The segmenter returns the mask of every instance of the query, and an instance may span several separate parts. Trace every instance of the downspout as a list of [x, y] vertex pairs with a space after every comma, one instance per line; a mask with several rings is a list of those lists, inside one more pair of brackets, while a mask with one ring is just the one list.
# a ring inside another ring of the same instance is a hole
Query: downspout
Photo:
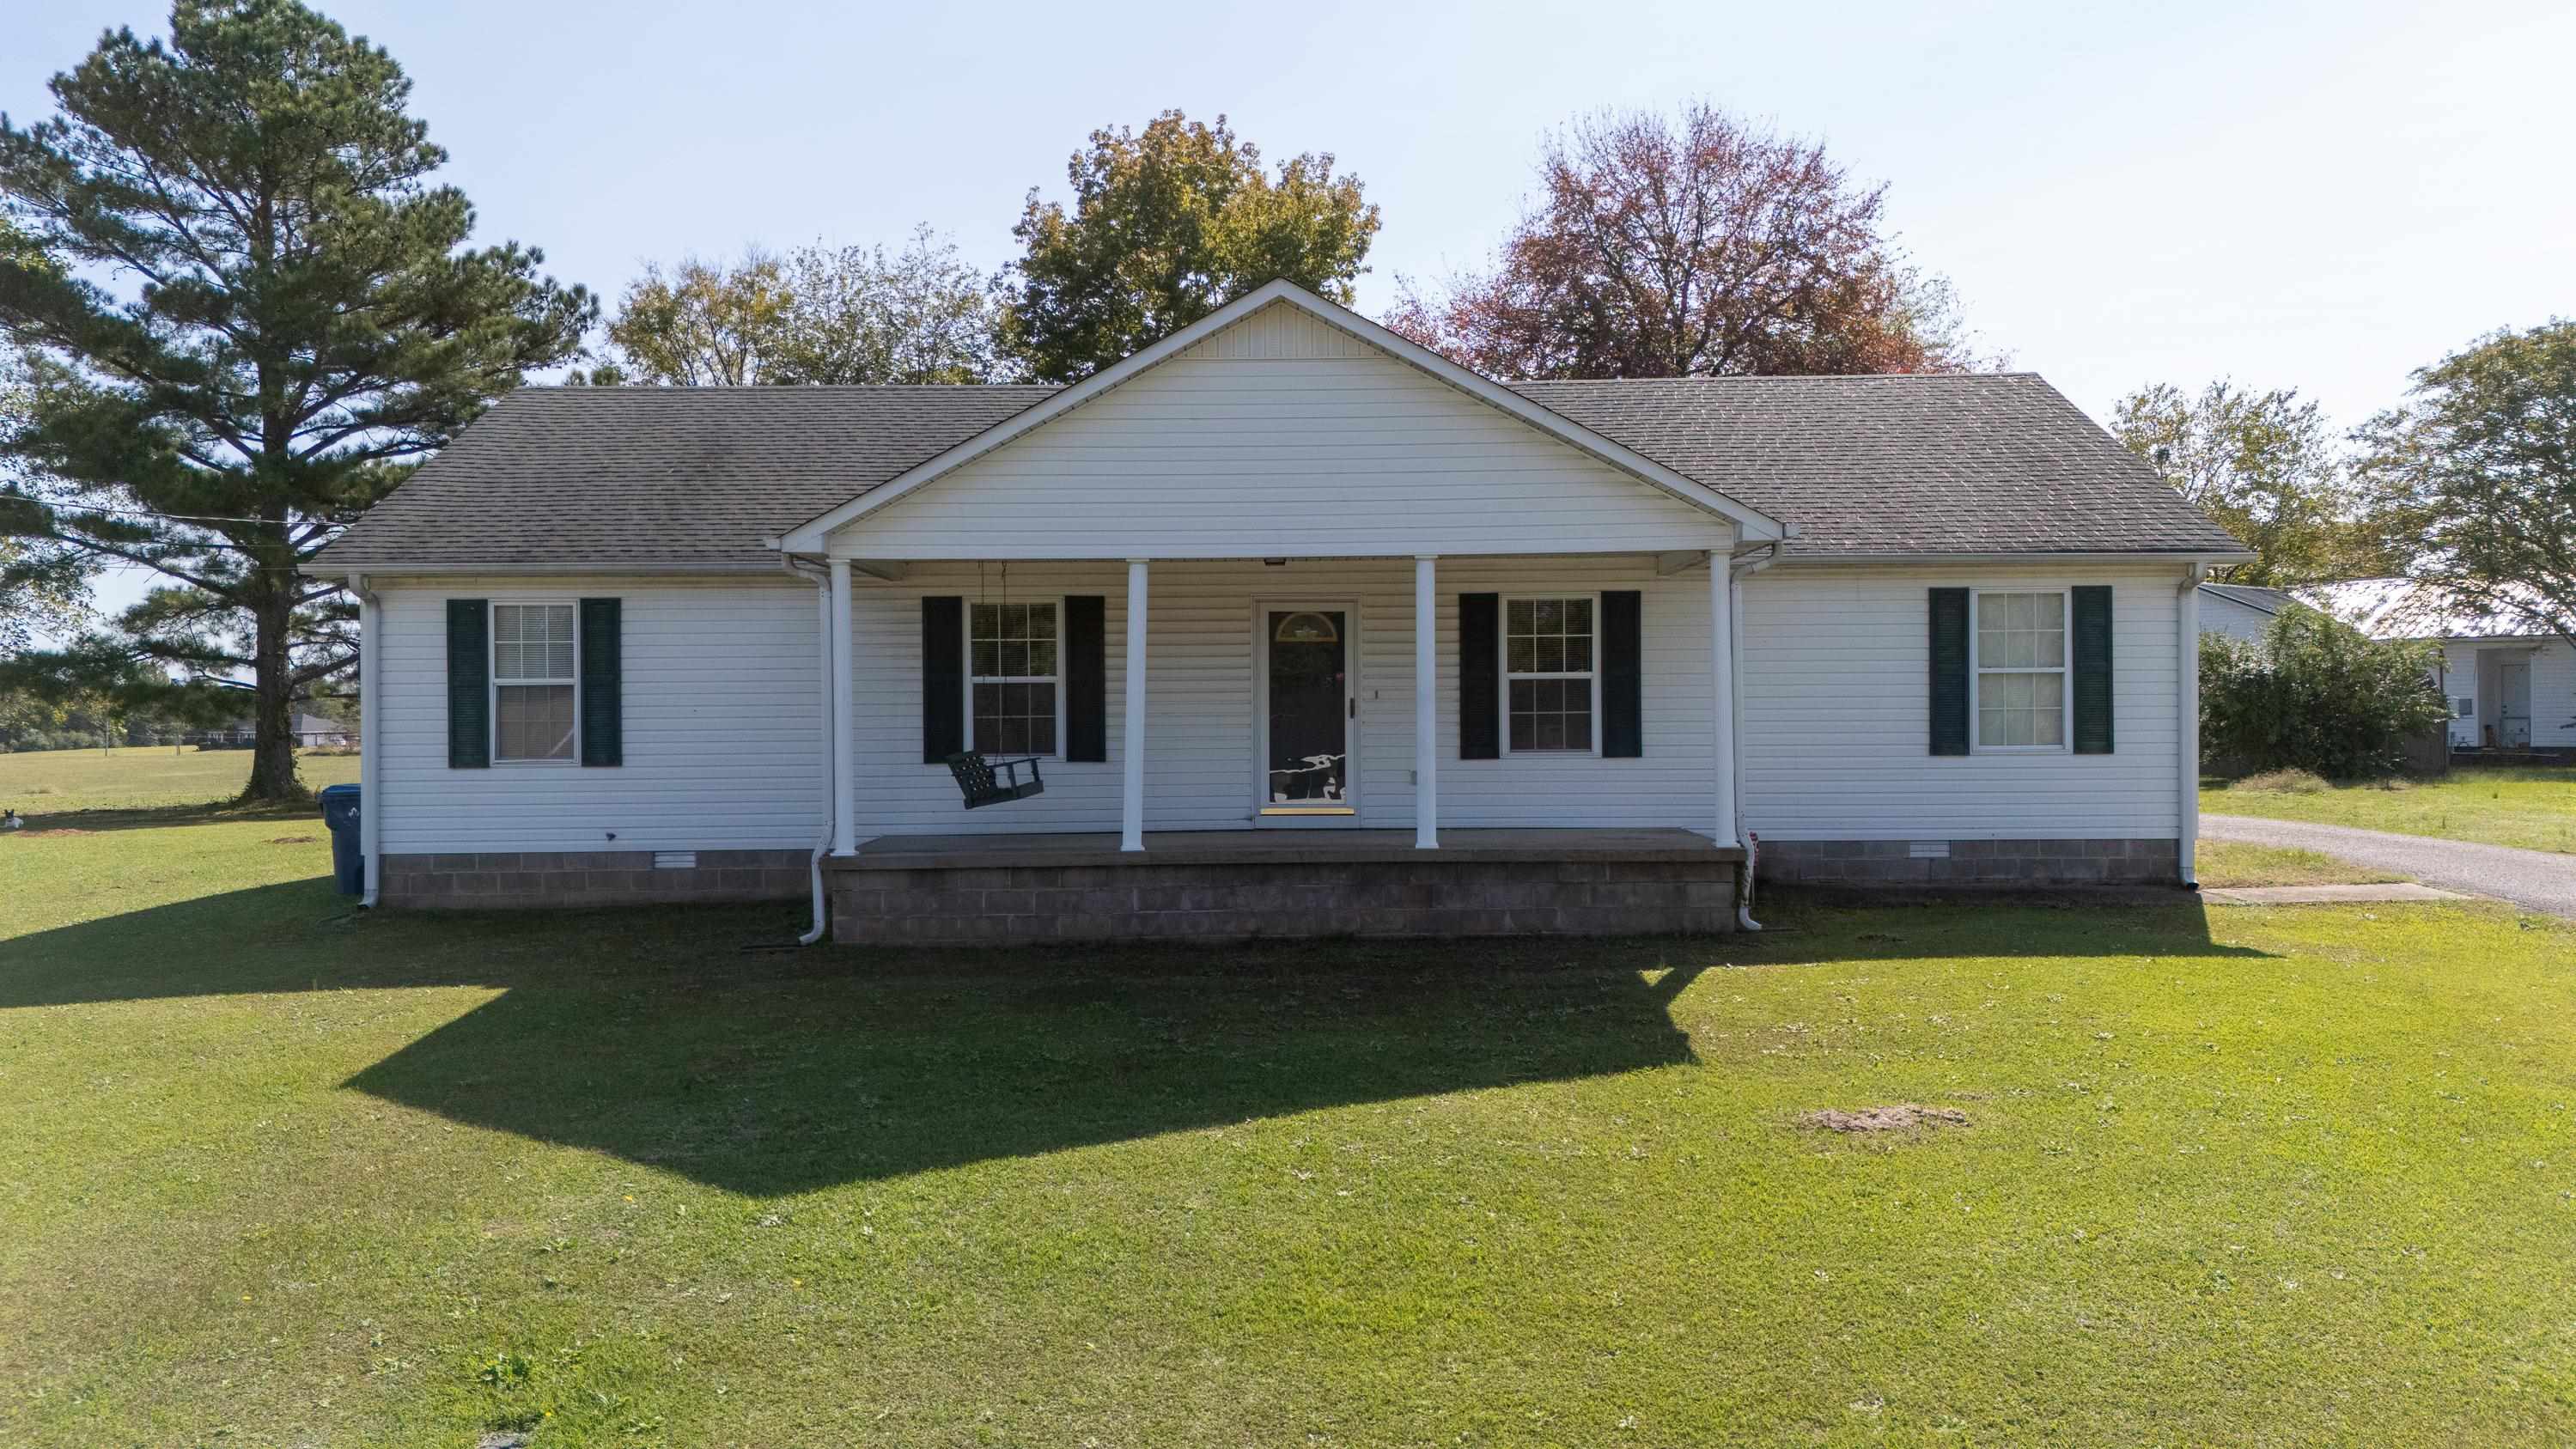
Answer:
[[782, 558], [783, 567], [816, 585], [818, 608], [818, 665], [821, 710], [820, 738], [821, 768], [825, 784], [825, 809], [821, 832], [809, 858], [812, 924], [796, 943], [808, 947], [820, 941], [828, 929], [827, 898], [819, 863], [829, 852], [835, 835], [840, 797], [837, 778], [836, 722], [838, 713], [832, 685], [834, 646], [832, 596], [827, 577], [792, 558]]
[[2199, 819], [2199, 753], [2198, 654], [2199, 650], [2198, 591], [2207, 574], [2207, 565], [2196, 561], [2188, 566], [2179, 594], [2177, 612], [2178, 688], [2178, 860], [2180, 884], [2187, 890], [2197, 891], [2196, 850]]
[[1743, 703], [1746, 691], [1744, 669], [1742, 580], [1771, 566], [1779, 557], [1780, 545], [1774, 541], [1759, 558], [1730, 559], [1730, 665], [1735, 677], [1735, 687], [1730, 693], [1735, 751], [1731, 767], [1735, 780], [1737, 837], [1746, 848], [1743, 888], [1738, 897], [1737, 922], [1740, 930], [1759, 933], [1763, 928], [1750, 914], [1750, 903], [1758, 862], [1758, 839], [1746, 826], [1744, 818], [1745, 785], [1743, 764], [1745, 737], [1742, 721]]
[[382, 605], [363, 574], [351, 574], [345, 582], [361, 603], [360, 678], [361, 698], [360, 739], [361, 839], [363, 886], [360, 909], [371, 909], [377, 906], [381, 879], [381, 840], [385, 800], [378, 786], [382, 747], [381, 729], [383, 676], [380, 667], [382, 651]]

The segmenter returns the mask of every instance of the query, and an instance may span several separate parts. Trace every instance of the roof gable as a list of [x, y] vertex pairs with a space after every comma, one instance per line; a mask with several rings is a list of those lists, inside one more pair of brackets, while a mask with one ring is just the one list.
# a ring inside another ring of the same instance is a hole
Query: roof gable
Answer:
[[1686, 505], [1735, 525], [1746, 539], [1777, 539], [1794, 532], [1784, 524], [1663, 464], [1290, 283], [1272, 282], [1094, 376], [1065, 389], [782, 535], [776, 545], [790, 552], [821, 553], [832, 534], [901, 503], [918, 490], [1102, 398], [1174, 359], [1291, 361], [1387, 359], [1412, 369]]

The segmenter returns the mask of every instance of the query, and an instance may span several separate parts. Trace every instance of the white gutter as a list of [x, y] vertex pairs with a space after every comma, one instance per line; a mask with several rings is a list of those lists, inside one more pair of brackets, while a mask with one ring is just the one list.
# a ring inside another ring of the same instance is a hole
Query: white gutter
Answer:
[[351, 574], [346, 582], [361, 603], [360, 680], [360, 752], [362, 889], [361, 910], [377, 906], [381, 881], [381, 842], [385, 801], [378, 786], [382, 748], [381, 730], [383, 678], [380, 666], [382, 654], [382, 605], [363, 574]]
[[2180, 881], [2186, 889], [2197, 890], [2196, 847], [2199, 824], [2199, 734], [2198, 661], [2199, 643], [2198, 602], [2200, 586], [2206, 576], [2206, 565], [2194, 562], [2187, 569], [2177, 596], [2178, 702], [2178, 857]]
[[831, 591], [825, 578], [793, 558], [782, 557], [782, 567], [816, 585], [818, 612], [818, 685], [821, 695], [821, 764], [825, 785], [825, 810], [822, 831], [809, 857], [811, 900], [811, 926], [796, 942], [802, 947], [819, 943], [828, 930], [827, 897], [820, 866], [836, 835], [840, 795], [837, 778], [836, 722], [838, 713], [833, 687], [834, 623]]
[[1744, 877], [1745, 889], [1737, 904], [1737, 924], [1742, 931], [1759, 932], [1764, 928], [1750, 916], [1749, 898], [1758, 864], [1758, 838], [1745, 826], [1744, 735], [1742, 715], [1745, 690], [1741, 580], [1780, 561], [1780, 545], [1772, 542], [1760, 557], [1730, 559], [1730, 661], [1735, 683], [1730, 699], [1733, 716], [1734, 757], [1730, 765], [1735, 781], [1737, 837], [1746, 850]]

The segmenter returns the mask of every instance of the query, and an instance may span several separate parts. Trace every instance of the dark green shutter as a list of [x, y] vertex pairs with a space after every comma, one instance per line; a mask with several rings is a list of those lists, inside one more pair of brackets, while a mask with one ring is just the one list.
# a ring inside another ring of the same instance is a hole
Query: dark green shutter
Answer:
[[922, 599], [922, 710], [923, 762], [943, 765], [950, 756], [965, 750], [964, 692], [965, 676], [964, 600], [962, 596], [927, 596]]
[[2112, 673], [2113, 653], [2112, 588], [2108, 586], [2083, 586], [2072, 589], [2071, 665], [2072, 671], [2073, 752], [2079, 754], [2109, 754], [2114, 752]]
[[489, 617], [486, 599], [451, 599], [447, 601], [448, 761], [450, 768], [486, 768], [490, 762]]
[[1602, 700], [1601, 746], [1604, 757], [1638, 757], [1642, 755], [1641, 695], [1641, 593], [1637, 591], [1605, 591], [1600, 597], [1600, 660]]
[[1105, 762], [1106, 757], [1105, 674], [1105, 601], [1103, 596], [1067, 596], [1063, 601], [1062, 656], [1061, 661], [1066, 701], [1065, 748], [1067, 761]]
[[611, 598], [582, 598], [579, 603], [580, 682], [579, 691], [581, 764], [585, 766], [622, 766], [622, 600]]
[[1462, 761], [1499, 758], [1499, 595], [1492, 593], [1459, 594], [1458, 692], [1459, 702], [1459, 757]]
[[1969, 590], [1964, 588], [1936, 588], [1929, 591], [1930, 724], [1929, 749], [1934, 756], [1970, 754], [1969, 665]]

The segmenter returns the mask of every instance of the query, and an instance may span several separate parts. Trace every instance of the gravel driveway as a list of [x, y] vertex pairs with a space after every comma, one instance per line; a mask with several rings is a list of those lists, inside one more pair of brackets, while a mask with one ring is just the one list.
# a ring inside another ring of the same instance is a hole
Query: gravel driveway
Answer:
[[2536, 911], [2576, 918], [2576, 855], [2495, 846], [2321, 824], [2204, 813], [2201, 818], [2202, 838], [2318, 851], [2378, 869], [2401, 872], [2430, 885], [2502, 898]]

